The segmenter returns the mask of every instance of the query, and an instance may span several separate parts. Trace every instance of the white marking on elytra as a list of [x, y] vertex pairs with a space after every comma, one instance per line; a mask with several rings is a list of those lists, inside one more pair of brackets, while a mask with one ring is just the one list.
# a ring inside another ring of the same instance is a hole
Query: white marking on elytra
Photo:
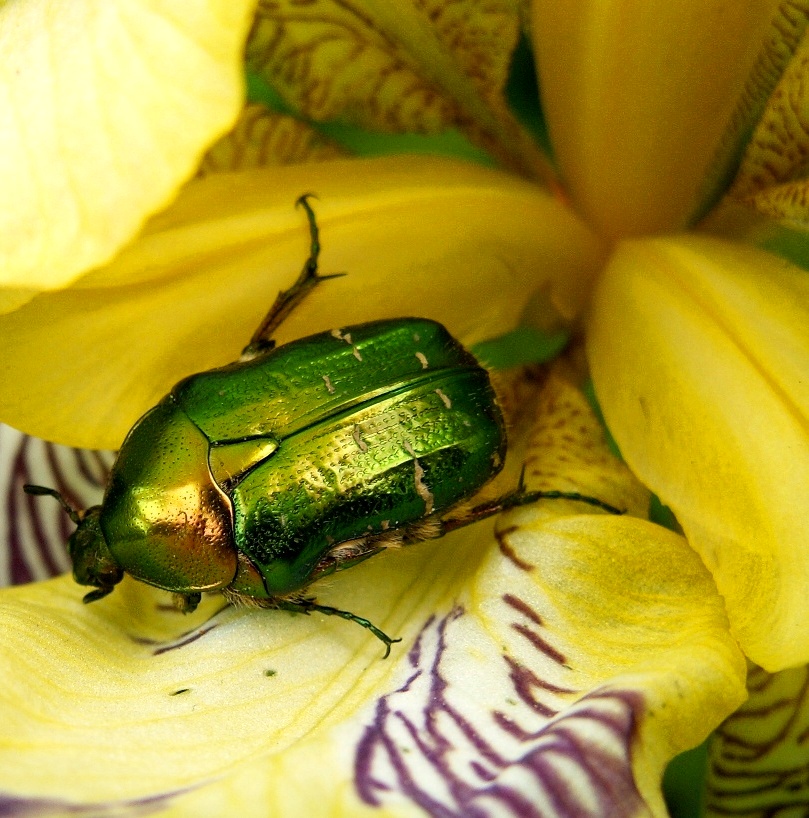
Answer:
[[368, 445], [362, 440], [361, 435], [361, 431], [359, 425], [355, 424], [353, 428], [353, 438], [360, 450], [364, 453], [368, 451]]
[[382, 521], [381, 522], [381, 527], [383, 531], [388, 530], [390, 526], [390, 520], [384, 520]]
[[412, 445], [408, 441], [404, 441], [404, 447], [409, 454], [413, 457], [414, 471], [414, 481], [416, 492], [425, 501], [425, 514], [428, 515], [432, 513], [434, 506], [434, 496], [424, 481], [424, 476], [425, 472], [415, 455]]
[[423, 369], [428, 369], [429, 363], [426, 357], [421, 351], [415, 353], [415, 357], [419, 360], [421, 364]]
[[413, 341], [417, 343], [420, 341], [420, 336], [418, 333], [414, 333], [412, 337], [413, 337]]
[[334, 394], [335, 390], [332, 384], [328, 375], [323, 375], [322, 377], [325, 383], [325, 385], [329, 394]]
[[442, 401], [447, 409], [451, 408], [452, 404], [451, 400], [440, 388], [436, 388], [435, 392], [439, 397]]
[[329, 333], [336, 339], [344, 341], [353, 347], [353, 356], [359, 361], [363, 360], [361, 355], [357, 347], [353, 346], [351, 334], [349, 333], [343, 334], [342, 330], [338, 329], [334, 329]]

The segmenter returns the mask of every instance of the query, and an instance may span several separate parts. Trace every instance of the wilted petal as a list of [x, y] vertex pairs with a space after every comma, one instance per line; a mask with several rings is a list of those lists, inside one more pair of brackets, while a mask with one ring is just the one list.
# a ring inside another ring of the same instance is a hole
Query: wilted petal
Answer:
[[0, 46], [4, 68], [0, 89], [0, 259], [2, 282], [10, 288], [0, 299], [0, 308], [11, 309], [36, 290], [62, 286], [90, 267], [106, 262], [141, 226], [146, 218], [169, 202], [181, 183], [191, 175], [203, 151], [236, 117], [243, 98], [242, 51], [255, 0], [213, 0], [137, 2], [110, 0], [74, 0], [69, 14], [59, 13], [45, 0], [28, 0], [0, 5]]
[[498, 172], [456, 162], [412, 157], [327, 162], [207, 176], [187, 186], [173, 207], [154, 219], [141, 237], [106, 267], [84, 277], [68, 290], [43, 295], [0, 320], [5, 346], [0, 361], [0, 418], [36, 436], [91, 448], [117, 448], [130, 425], [181, 377], [235, 360], [279, 291], [292, 285], [310, 248], [305, 216], [293, 206], [298, 195], [313, 190], [322, 246], [321, 272], [347, 272], [344, 277], [324, 283], [278, 330], [279, 342], [375, 318], [419, 315], [438, 319], [467, 344], [511, 330], [534, 287], [545, 286], [563, 314], [575, 313], [598, 266], [600, 247], [584, 226], [541, 189]]
[[727, 603], [734, 633], [752, 660], [772, 670], [806, 661], [809, 656], [809, 594], [809, 537], [806, 526], [809, 467], [809, 282], [805, 271], [765, 252], [706, 238], [684, 237], [627, 243], [619, 247], [597, 288], [588, 344], [596, 390], [610, 428], [631, 468], [673, 509], [690, 542], [703, 557]]
[[732, 4], [719, 0], [651, 4], [640, 0], [566, 0], [560, 3], [534, 3], [532, 30], [544, 105], [554, 149], [574, 199], [586, 217], [612, 237], [682, 227], [714, 192], [704, 189], [706, 173], [716, 173], [712, 162], [751, 76], [761, 79], [761, 63], [772, 62], [770, 52], [802, 5], [783, 7], [778, 0]]
[[758, 668], [753, 669], [748, 678], [749, 699], [717, 731], [711, 740], [706, 791], [706, 816], [746, 815], [750, 818], [767, 818], [774, 815], [800, 815], [806, 808], [808, 784], [806, 774], [809, 763], [809, 671], [805, 666], [769, 674]]

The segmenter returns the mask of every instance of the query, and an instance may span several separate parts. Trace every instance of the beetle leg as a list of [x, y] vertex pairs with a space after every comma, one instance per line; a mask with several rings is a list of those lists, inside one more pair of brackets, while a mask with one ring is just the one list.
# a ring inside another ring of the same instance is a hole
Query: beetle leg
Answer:
[[179, 611], [185, 614], [194, 612], [201, 600], [201, 593], [197, 592], [195, 593], [175, 593], [172, 595], [175, 608]]
[[402, 641], [401, 639], [392, 639], [368, 620], [364, 618], [347, 611], [328, 606], [317, 604], [313, 598], [300, 598], [295, 600], [287, 599], [273, 599], [273, 605], [280, 610], [296, 613], [302, 613], [308, 615], [314, 611], [332, 616], [338, 616], [349, 621], [352, 621], [369, 630], [381, 641], [385, 644], [386, 650], [383, 659], [389, 656], [392, 644]]
[[314, 194], [307, 193], [300, 196], [296, 201], [296, 205], [300, 205], [305, 210], [309, 224], [310, 238], [310, 253], [298, 278], [290, 288], [279, 293], [274, 303], [253, 335], [248, 346], [242, 351], [242, 360], [249, 359], [274, 348], [275, 342], [272, 338], [272, 334], [294, 309], [320, 282], [332, 278], [341, 277], [344, 273], [325, 275], [318, 274], [318, 257], [320, 252], [319, 231], [314, 212], [308, 201]]
[[535, 502], [542, 499], [564, 499], [582, 502], [616, 515], [624, 514], [625, 512], [599, 499], [576, 492], [567, 492], [554, 490], [529, 492], [525, 490], [521, 476], [520, 483], [517, 489], [510, 493], [482, 504], [473, 507], [456, 517], [450, 517], [442, 520], [441, 531], [437, 536], [441, 536], [457, 529], [497, 514], [506, 510]]

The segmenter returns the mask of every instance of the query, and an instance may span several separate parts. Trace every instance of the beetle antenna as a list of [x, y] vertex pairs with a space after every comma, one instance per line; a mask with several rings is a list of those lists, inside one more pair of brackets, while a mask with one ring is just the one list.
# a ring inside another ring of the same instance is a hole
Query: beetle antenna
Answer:
[[389, 656], [392, 644], [402, 641], [400, 637], [394, 640], [366, 619], [347, 611], [328, 606], [317, 604], [314, 599], [303, 599], [294, 600], [273, 600], [273, 605], [279, 609], [295, 613], [299, 612], [307, 615], [314, 611], [333, 616], [338, 616], [346, 620], [354, 622], [369, 630], [381, 641], [385, 644], [385, 652], [383, 659]]
[[23, 489], [27, 494], [37, 496], [52, 496], [58, 501], [73, 522], [77, 525], [81, 522], [81, 514], [66, 501], [62, 494], [53, 488], [30, 484], [24, 484]]

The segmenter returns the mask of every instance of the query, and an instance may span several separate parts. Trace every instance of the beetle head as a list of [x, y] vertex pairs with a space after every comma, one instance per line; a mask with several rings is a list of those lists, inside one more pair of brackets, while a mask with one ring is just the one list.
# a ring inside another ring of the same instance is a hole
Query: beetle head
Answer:
[[123, 571], [115, 560], [108, 547], [100, 525], [101, 506], [93, 506], [83, 513], [76, 529], [68, 540], [68, 550], [73, 566], [73, 574], [76, 582], [83, 585], [96, 586], [94, 590], [84, 596], [84, 602], [91, 602], [106, 596], [123, 577]]
[[63, 507], [72, 521], [77, 524], [77, 528], [69, 538], [67, 546], [73, 566], [73, 574], [77, 583], [96, 587], [84, 596], [84, 603], [91, 602], [106, 596], [123, 577], [123, 572], [110, 551], [100, 525], [101, 506], [94, 506], [82, 512], [75, 509], [54, 489], [33, 485], [24, 485], [24, 491], [29, 494], [53, 496]]

